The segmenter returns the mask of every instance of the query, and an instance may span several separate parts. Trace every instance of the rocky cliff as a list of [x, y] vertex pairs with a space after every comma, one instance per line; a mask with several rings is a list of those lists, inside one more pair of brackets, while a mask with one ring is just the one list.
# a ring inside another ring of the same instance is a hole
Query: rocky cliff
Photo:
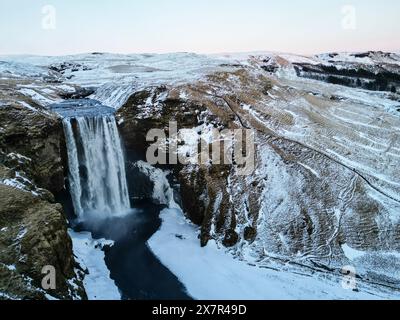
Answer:
[[[185, 143], [185, 129], [192, 128], [200, 135], [211, 128], [226, 129], [253, 129], [256, 133], [256, 168], [251, 174], [244, 176], [238, 175], [236, 165], [204, 165], [192, 164], [172, 166], [179, 188], [183, 207], [188, 217], [201, 227], [200, 244], [205, 246], [211, 238], [231, 249], [232, 253], [243, 259], [267, 265], [277, 261], [310, 267], [315, 270], [338, 272], [345, 265], [354, 264], [362, 278], [398, 288], [400, 280], [395, 276], [397, 263], [390, 263], [395, 260], [399, 249], [400, 225], [396, 217], [400, 209], [398, 165], [399, 140], [398, 135], [399, 115], [395, 109], [398, 98], [390, 88], [383, 93], [359, 91], [321, 82], [301, 80], [295, 73], [299, 65], [308, 63], [292, 57], [269, 57], [255, 57], [241, 65], [226, 65], [227, 70], [211, 73], [203, 79], [186, 85], [154, 87], [134, 93], [118, 112], [120, 127], [128, 148], [139, 150], [144, 154], [150, 143], [145, 140], [146, 133], [152, 128], [167, 129], [169, 121], [177, 121], [179, 129], [178, 142], [183, 147], [177, 151], [189, 153], [199, 149], [200, 139], [189, 147]], [[266, 63], [275, 67], [266, 69]], [[363, 67], [371, 69], [372, 63]]]
[[[76, 266], [72, 251], [72, 243], [67, 232], [67, 224], [61, 205], [55, 202], [53, 193], [61, 191], [64, 187], [64, 168], [62, 159], [63, 141], [63, 132], [61, 123], [56, 116], [44, 110], [38, 111], [30, 110], [17, 103], [0, 107], [0, 197], [1, 201], [0, 212], [0, 298], [23, 299], [71, 299], [84, 298], [85, 294], [81, 281], [75, 274]], [[54, 266], [56, 273], [56, 290], [42, 290], [42, 279], [46, 276], [41, 272], [45, 266]]]

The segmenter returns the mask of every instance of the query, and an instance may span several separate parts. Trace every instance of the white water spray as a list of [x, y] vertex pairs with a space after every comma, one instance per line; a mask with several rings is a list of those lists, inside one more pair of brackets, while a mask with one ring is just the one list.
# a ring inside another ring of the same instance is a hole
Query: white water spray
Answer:
[[99, 218], [104, 218], [121, 215], [129, 211], [130, 205], [122, 147], [114, 115], [102, 115], [104, 116], [68, 118], [64, 118], [63, 123], [67, 145], [69, 168], [69, 186], [76, 214], [80, 220]]

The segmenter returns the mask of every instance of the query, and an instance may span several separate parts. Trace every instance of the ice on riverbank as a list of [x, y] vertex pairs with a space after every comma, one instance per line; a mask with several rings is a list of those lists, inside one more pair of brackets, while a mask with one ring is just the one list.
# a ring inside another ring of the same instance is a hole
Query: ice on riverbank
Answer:
[[93, 239], [90, 232], [83, 232], [79, 233], [69, 230], [69, 234], [73, 242], [73, 251], [77, 261], [84, 270], [87, 269], [89, 273], [85, 277], [83, 283], [89, 300], [121, 300], [121, 295], [114, 281], [110, 277], [110, 272], [105, 263], [105, 255], [102, 250], [104, 246], [113, 245], [113, 241], [102, 239], [97, 240]]
[[253, 300], [284, 300], [319, 299], [323, 300], [332, 299], [338, 300], [345, 299], [359, 300], [370, 299], [374, 300], [388, 298], [387, 294], [363, 290], [357, 292], [344, 289], [341, 284], [342, 280], [338, 277], [313, 276], [305, 274], [301, 275], [285, 271], [278, 271], [251, 266], [244, 262], [237, 260], [223, 249], [219, 248], [214, 241], [210, 241], [208, 246], [204, 248], [199, 247], [198, 228], [186, 220], [180, 210], [174, 209], [166, 209], [160, 214], [163, 221], [161, 228], [148, 242], [149, 247], [165, 266], [169, 268], [187, 288], [188, 294], [197, 299], [232, 300], [236, 299]]

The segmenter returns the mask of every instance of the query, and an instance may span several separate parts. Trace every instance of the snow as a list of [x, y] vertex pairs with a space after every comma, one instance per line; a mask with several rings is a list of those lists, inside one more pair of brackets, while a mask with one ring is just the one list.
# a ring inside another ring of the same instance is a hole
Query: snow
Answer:
[[0, 56], [0, 60], [9, 60], [7, 61], [0, 61], [0, 75], [6, 75], [9, 77], [41, 77], [46, 75], [46, 69], [42, 67], [36, 66], [29, 63], [25, 63], [23, 60], [23, 56], [19, 56], [18, 59], [19, 61], [14, 61], [13, 57], [3, 57]]
[[[63, 79], [63, 85], [72, 86], [92, 87], [97, 89], [95, 94], [90, 97], [97, 100], [104, 104], [116, 108], [121, 107], [131, 94], [138, 90], [150, 87], [165, 85], [174, 85], [191, 82], [200, 79], [211, 71], [218, 70], [221, 64], [227, 62], [220, 57], [187, 53], [153, 54], [129, 54], [125, 55], [104, 53], [100, 55], [84, 54], [56, 57], [24, 56], [4, 56], [0, 57], [3, 61], [0, 70], [12, 69], [14, 73], [25, 74], [25, 76], [44, 76], [49, 73], [42, 74], [51, 64], [69, 63], [82, 65], [87, 68], [80, 68], [76, 71], [66, 70]], [[41, 97], [33, 92], [24, 92], [45, 103], [46, 97]]]
[[177, 153], [180, 163], [185, 163], [194, 165], [199, 164], [200, 159], [199, 156], [199, 143], [202, 149], [215, 142], [219, 142], [226, 138], [227, 141], [225, 142], [228, 146], [228, 142], [228, 138], [223, 136], [221, 133], [210, 124], [208, 125], [204, 124], [194, 128], [190, 128], [180, 129], [177, 134], [177, 139], [180, 143], [177, 148]]
[[17, 241], [19, 241], [23, 239], [27, 233], [27, 228], [22, 228], [19, 232], [16, 238]]
[[105, 263], [105, 255], [102, 249], [105, 246], [112, 246], [114, 242], [103, 239], [96, 240], [92, 238], [91, 233], [87, 232], [78, 233], [70, 230], [68, 231], [73, 243], [73, 251], [77, 261], [83, 269], [88, 269], [89, 274], [85, 276], [83, 283], [89, 300], [121, 300], [121, 295], [115, 283], [110, 277], [110, 273]]
[[179, 98], [184, 101], [188, 100], [188, 96], [189, 97], [187, 93], [185, 91], [181, 91], [179, 94]]
[[38, 193], [34, 191], [29, 190], [25, 184], [20, 181], [21, 179], [25, 179], [27, 180], [23, 180], [24, 182], [28, 181], [26, 178], [22, 178], [21, 176], [17, 176], [16, 178], [10, 179], [0, 179], [0, 184], [1, 184], [17, 189], [21, 190], [25, 192], [29, 192], [33, 195], [38, 197]]
[[20, 163], [23, 163], [25, 161], [31, 161], [31, 159], [27, 157], [17, 153], [11, 152], [13, 153], [8, 153], [10, 154], [6, 155], [12, 159], [18, 159], [19, 164]]
[[16, 270], [16, 266], [14, 264], [12, 265], [6, 265], [6, 268], [11, 271], [15, 271]]
[[200, 248], [198, 237], [198, 228], [187, 221], [179, 209], [164, 209], [160, 215], [163, 221], [161, 228], [148, 242], [149, 247], [165, 266], [170, 269], [186, 287], [188, 294], [197, 299], [233, 300], [237, 299], [250, 300], [280, 300], [287, 299], [291, 300], [314, 299], [384, 299], [384, 296], [365, 291], [357, 292], [346, 290], [342, 287], [340, 278], [314, 277], [252, 266], [242, 261], [234, 259], [232, 255], [220, 248], [214, 241], [210, 241], [207, 247]]
[[[51, 73], [48, 68], [51, 65], [70, 64], [63, 74], [56, 75], [64, 83], [51, 87], [68, 92], [74, 92], [76, 86], [96, 88], [96, 92], [91, 97], [111, 107], [119, 108], [133, 92], [146, 88], [164, 85], [175, 85], [184, 84], [203, 79], [210, 71], [214, 71], [231, 69], [230, 64], [238, 63], [244, 66], [250, 66], [254, 59], [262, 59], [269, 57], [275, 61], [284, 59], [288, 63], [305, 63], [314, 64], [325, 63], [329, 60], [346, 63], [352, 62], [373, 63], [382, 62], [400, 64], [397, 54], [387, 57], [377, 55], [370, 58], [356, 58], [348, 53], [340, 54], [331, 59], [329, 55], [309, 56], [304, 56], [275, 52], [249, 52], [245, 53], [225, 53], [209, 55], [202, 55], [190, 53], [150, 54], [83, 54], [55, 57], [25, 56], [0, 56], [0, 75], [11, 77], [9, 75], [29, 77], [33, 79], [48, 77]], [[41, 90], [44, 96], [37, 92], [26, 92], [28, 96], [32, 96], [42, 105], [47, 103], [49, 98], [46, 94], [50, 94], [48, 87]], [[284, 68], [287, 73], [294, 70]], [[182, 92], [182, 98], [185, 99], [186, 95]], [[294, 72], [293, 77], [297, 77]]]
[[[35, 191], [39, 191], [41, 190], [35, 187], [29, 179], [25, 178], [19, 171], [15, 172], [15, 178], [1, 179], [0, 180], [0, 184], [1, 184], [17, 189], [21, 190], [25, 192], [29, 192], [34, 196], [39, 196], [38, 192]], [[24, 158], [18, 158], [21, 164], [20, 160]], [[35, 190], [30, 190], [33, 189]]]
[[61, 99], [55, 99], [57, 100], [47, 98], [43, 95], [32, 89], [27, 88], [23, 88], [19, 90], [19, 92], [26, 96], [30, 98], [35, 102], [44, 107], [53, 103], [61, 101]]
[[304, 56], [287, 53], [282, 52], [264, 51], [250, 51], [252, 52], [230, 53], [225, 53], [213, 54], [209, 56], [214, 57], [221, 59], [225, 59], [229, 62], [236, 62], [242, 64], [247, 64], [250, 59], [257, 58], [275, 58], [279, 57], [288, 61], [292, 63], [302, 63], [317, 64], [318, 62], [314, 57], [310, 56]]
[[32, 111], [37, 112], [39, 111], [35, 108], [31, 106], [27, 103], [23, 101], [18, 102], [24, 107]]
[[289, 54], [282, 54], [278, 56], [292, 63], [300, 63], [311, 64], [315, 65], [320, 63], [311, 57], [302, 56]]
[[329, 54], [322, 54], [317, 56], [319, 59], [327, 61], [338, 62], [357, 63], [372, 64], [373, 60], [372, 59], [368, 57], [358, 58], [353, 55], [349, 53], [338, 53], [333, 56]]
[[56, 86], [56, 88], [63, 91], [68, 93], [72, 93], [76, 92], [76, 91], [75, 87], [69, 85], [64, 84]]
[[361, 57], [356, 55], [360, 53], [341, 52], [339, 53], [335, 53], [334, 55], [330, 54], [325, 54], [317, 55], [316, 57], [321, 60], [332, 62], [355, 63], [360, 63], [368, 65], [385, 63], [387, 64], [400, 65], [400, 57], [398, 54], [392, 53], [388, 55], [376, 52], [377, 53], [370, 53], [369, 56]]
[[0, 263], [0, 265], [4, 267], [10, 271], [16, 271], [16, 266], [13, 264], [9, 265], [2, 263]]
[[45, 296], [47, 300], [52, 301], [56, 301], [60, 300], [46, 293]]
[[306, 169], [308, 170], [314, 175], [318, 178], [320, 178], [320, 175], [317, 173], [319, 172], [317, 172], [309, 166], [300, 162], [297, 162]]
[[[1, 299], [10, 300], [16, 300], [15, 298], [11, 296], [4, 292], [0, 291], [0, 297]], [[19, 300], [21, 299], [16, 299]]]
[[[302, 94], [300, 98], [293, 94], [287, 95], [283, 90], [279, 95], [281, 99], [267, 102], [269, 107], [278, 113], [282, 109], [292, 114], [294, 120], [292, 125], [284, 126], [276, 126], [274, 122], [260, 119], [262, 123], [282, 136], [299, 142], [329, 156], [337, 162], [355, 170], [366, 178], [377, 189], [395, 199], [399, 200], [400, 181], [396, 170], [399, 157], [398, 153], [399, 119], [399, 113], [396, 109], [398, 104], [389, 93], [370, 91], [325, 83], [320, 81], [294, 77], [289, 73], [284, 73], [282, 68], [278, 76], [278, 83], [283, 88], [290, 87], [300, 93], [313, 92], [315, 97]], [[315, 171], [321, 172], [320, 168], [312, 166]], [[333, 102], [329, 101], [332, 96], [338, 99]]]
[[146, 174], [154, 184], [152, 198], [160, 204], [163, 205], [168, 205], [169, 207], [176, 208], [178, 207], [174, 200], [173, 190], [170, 186], [167, 177], [169, 172], [164, 172], [163, 170], [156, 168], [147, 163], [143, 161], [139, 161], [135, 164], [141, 173]]
[[347, 258], [352, 261], [354, 260], [362, 257], [365, 256], [366, 253], [358, 250], [356, 250], [352, 248], [347, 244], [343, 244], [342, 247], [344, 253]]
[[[311, 57], [261, 52], [257, 53], [225, 54], [208, 56], [184, 53], [159, 55], [151, 54], [118, 55], [114, 54], [93, 55], [89, 54], [63, 57], [24, 57], [0, 58], [6, 62], [0, 64], [0, 77], [22, 75], [32, 77], [45, 76], [48, 65], [64, 62], [77, 63], [86, 67], [77, 71], [67, 70], [60, 78], [64, 84], [51, 86], [71, 93], [75, 86], [92, 87], [97, 91], [90, 97], [114, 108], [119, 108], [133, 92], [143, 89], [149, 90], [152, 94], [144, 105], [139, 107], [140, 115], [144, 118], [150, 114], [149, 109], [161, 111], [164, 96], [156, 93], [155, 88], [162, 85], [175, 86], [201, 80], [209, 73], [228, 68], [220, 66], [238, 62], [251, 73], [258, 76], [260, 68], [252, 68], [257, 58], [260, 66], [266, 57], [272, 57], [271, 61], [282, 67], [275, 75], [271, 75], [274, 84], [265, 101], [243, 103], [242, 108], [246, 115], [279, 136], [297, 141], [317, 151], [350, 168], [338, 170], [338, 181], [332, 182], [333, 192], [340, 190], [341, 177], [351, 173], [351, 167], [366, 176], [376, 188], [398, 200], [400, 186], [397, 171], [399, 155], [398, 134], [399, 123], [398, 102], [391, 99], [392, 95], [323, 83], [319, 81], [298, 78], [293, 68], [287, 67], [291, 63], [328, 63], [333, 60], [341, 64], [390, 62], [394, 59], [376, 55], [366, 58], [359, 58], [347, 53], [342, 53], [332, 58], [328, 55]], [[302, 298], [335, 299], [372, 297], [363, 291], [359, 293], [343, 291], [339, 279], [303, 276], [253, 267], [236, 259], [212, 241], [207, 248], [199, 248], [198, 229], [185, 220], [175, 203], [164, 172], [142, 163], [142, 168], [155, 183], [153, 197], [171, 208], [162, 213], [163, 225], [148, 243], [153, 251], [179, 278], [187, 287], [190, 294], [197, 298], [294, 299]], [[251, 247], [241, 242], [238, 255], [252, 262], [258, 258], [259, 251], [276, 258], [278, 252], [284, 257], [291, 247], [290, 238], [285, 233], [268, 230], [265, 226], [282, 224], [297, 218], [296, 213], [301, 211], [300, 204], [305, 199], [305, 207], [309, 198], [292, 190], [302, 190], [304, 186], [304, 170], [290, 170], [265, 143], [259, 141], [260, 162], [254, 177], [260, 180], [263, 191], [260, 196], [262, 205], [257, 223], [259, 232], [258, 238]], [[370, 198], [382, 205], [382, 213], [376, 218], [379, 230], [394, 230], [388, 222], [397, 223], [400, 218], [399, 204], [367, 186], [367, 192]], [[101, 250], [95, 250], [91, 237], [87, 235], [88, 242], [75, 240], [84, 252], [82, 256], [86, 259], [96, 258], [100, 263], [99, 270], [92, 266], [106, 286], [115, 286], [110, 279]], [[46, 83], [46, 87], [23, 85], [19, 91], [44, 106], [54, 99]], [[367, 265], [378, 260], [374, 258], [373, 253], [359, 251], [346, 244], [342, 246], [343, 254], [354, 264]], [[325, 162], [306, 158], [297, 163], [320, 180], [326, 180], [326, 170], [336, 169], [336, 164], [325, 169]], [[186, 143], [178, 149], [179, 153], [192, 155], [197, 148], [199, 135], [190, 130], [180, 130], [178, 137]], [[25, 188], [21, 179], [10, 179], [3, 182], [16, 187]], [[241, 218], [240, 228], [252, 223], [246, 211]], [[87, 276], [87, 285], [92, 288], [92, 299], [96, 292], [96, 281]], [[339, 219], [340, 212], [335, 207], [331, 208], [333, 220]], [[233, 86], [240, 83], [240, 79], [230, 75], [228, 80]], [[293, 122], [278, 121], [287, 114], [293, 118]], [[189, 94], [180, 90], [179, 98], [186, 100]], [[195, 128], [209, 134], [207, 127]], [[206, 86], [205, 91], [212, 95], [213, 91]], [[212, 141], [212, 135], [206, 134], [207, 141]], [[177, 239], [176, 234], [183, 235], [183, 240]], [[92, 251], [96, 252], [97, 257], [90, 256]], [[217, 195], [216, 208], [221, 198]], [[272, 114], [271, 120], [264, 116]], [[385, 274], [394, 274], [391, 269]], [[27, 108], [32, 106], [21, 104]]]

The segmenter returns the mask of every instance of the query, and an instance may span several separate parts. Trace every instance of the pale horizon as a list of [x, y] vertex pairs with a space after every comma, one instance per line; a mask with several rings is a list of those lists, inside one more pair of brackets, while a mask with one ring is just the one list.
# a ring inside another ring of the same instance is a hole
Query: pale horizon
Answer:
[[2, 44], [0, 48], [0, 55], [39, 55], [44, 56], [72, 55], [96, 52], [123, 54], [141, 54], [146, 53], [157, 54], [183, 52], [208, 54], [267, 52], [290, 53], [308, 56], [328, 52], [352, 52], [375, 51], [400, 52], [400, 26], [397, 22], [400, 9], [400, 2], [396, 0], [379, 1], [375, 0], [333, 0], [326, 4], [316, 0], [293, 1], [289, 0], [274, 1], [262, 0], [209, 0], [195, 1], [179, 0], [115, 1], [105, 0], [99, 1], [89, 0], [84, 2], [75, 0], [65, 1], [57, 0], [39, 1], [19, 0], [3, 0], [0, 5], [0, 40]]
[[400, 54], [400, 50], [393, 50], [389, 51], [385, 50], [371, 50], [349, 51], [330, 51], [318, 52], [306, 54], [301, 53], [285, 52], [268, 50], [256, 50], [254, 51], [230, 52], [216, 52], [212, 53], [202, 52], [179, 51], [175, 52], [128, 52], [124, 53], [118, 52], [104, 52], [100, 51], [86, 52], [81, 52], [69, 54], [35, 54], [23, 53], [1, 54], [0, 55], [1, 58], [5, 58], [34, 57], [70, 57], [84, 55], [90, 55], [94, 53], [104, 54], [121, 55], [147, 55], [145, 54], [154, 55], [183, 54], [192, 54], [210, 56], [214, 56], [233, 55], [238, 54], [249, 55], [266, 54], [285, 55], [285, 54], [297, 56], [311, 57], [323, 54], [336, 53], [343, 54], [348, 53], [352, 54], [352, 53], [377, 52], [382, 51], [380, 52]]

